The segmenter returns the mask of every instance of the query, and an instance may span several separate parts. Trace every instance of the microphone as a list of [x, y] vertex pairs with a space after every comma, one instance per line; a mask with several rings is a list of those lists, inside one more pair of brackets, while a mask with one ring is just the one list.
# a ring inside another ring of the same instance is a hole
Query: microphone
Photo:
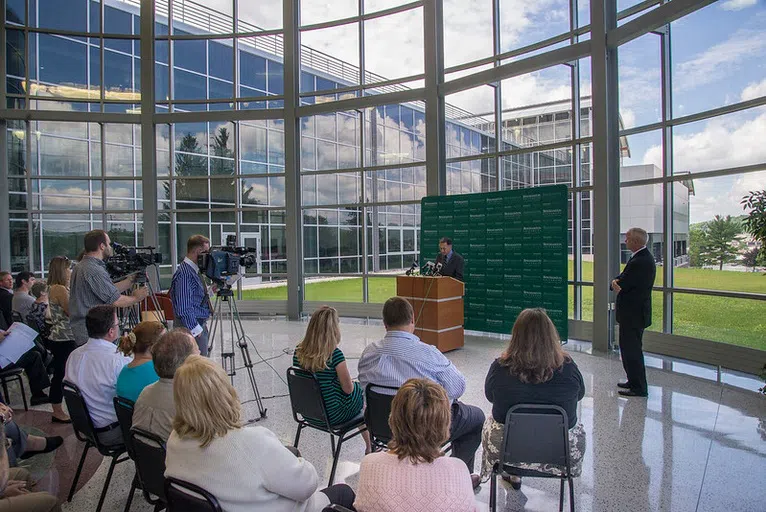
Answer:
[[418, 264], [417, 261], [413, 261], [413, 262], [410, 268], [406, 271], [405, 275], [408, 276], [412, 275], [414, 271], [418, 268]]
[[441, 270], [443, 266], [441, 262], [440, 262], [435, 265], [434, 274], [436, 276], [441, 276]]
[[429, 260], [421, 270], [421, 275], [433, 275], [435, 266], [433, 262]]

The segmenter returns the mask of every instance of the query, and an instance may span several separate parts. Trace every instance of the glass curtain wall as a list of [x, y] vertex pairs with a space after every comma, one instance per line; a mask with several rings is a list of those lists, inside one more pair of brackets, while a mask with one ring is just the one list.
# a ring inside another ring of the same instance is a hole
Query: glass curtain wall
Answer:
[[[255, 248], [259, 258], [239, 286], [242, 299], [288, 300], [288, 282], [298, 281], [298, 300], [377, 304], [395, 293], [394, 275], [408, 268], [422, 250], [433, 255], [438, 248], [419, 246], [420, 199], [428, 193], [464, 194], [558, 184], [569, 187], [570, 319], [594, 321], [594, 293], [597, 244], [598, 178], [619, 171], [620, 233], [635, 225], [646, 229], [658, 269], [652, 330], [763, 349], [765, 287], [747, 258], [760, 248], [742, 231], [740, 199], [749, 191], [766, 188], [766, 155], [763, 150], [766, 89], [763, 68], [766, 11], [761, 3], [719, 1], [680, 16], [671, 2], [606, 2], [620, 11], [607, 40], [620, 58], [616, 83], [594, 83], [605, 59], [591, 39], [591, 8], [600, 13], [603, 4], [558, 0], [544, 2], [429, 0], [260, 1], [228, 0], [156, 0], [153, 20], [142, 20], [140, 0], [7, 0], [4, 15], [5, 66], [2, 70], [11, 269], [44, 272], [49, 259], [56, 254], [78, 255], [83, 233], [99, 226], [127, 245], [157, 244], [163, 254], [163, 286], [184, 254], [187, 236], [202, 232], [218, 245], [233, 234], [238, 244]], [[594, 110], [603, 104], [592, 93], [607, 88], [618, 98], [619, 163], [612, 169], [599, 169], [594, 148]], [[153, 30], [154, 63], [141, 62], [142, 23]], [[142, 162], [142, 126], [154, 127], [153, 162]], [[152, 75], [154, 109], [142, 110], [141, 74]], [[145, 241], [143, 218], [156, 210], [158, 237]], [[658, 24], [644, 15], [658, 8], [668, 15]], [[716, 253], [710, 240], [722, 230], [728, 233]], [[298, 254], [298, 272], [288, 272], [289, 254]], [[158, 180], [148, 181], [143, 171], [154, 165]], [[624, 247], [619, 258], [624, 264], [630, 255]]]

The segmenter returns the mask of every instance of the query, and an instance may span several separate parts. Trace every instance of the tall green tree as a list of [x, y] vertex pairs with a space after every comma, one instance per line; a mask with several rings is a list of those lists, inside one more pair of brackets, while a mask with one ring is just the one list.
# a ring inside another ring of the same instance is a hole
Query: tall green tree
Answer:
[[754, 273], [759, 261], [760, 252], [758, 247], [754, 247], [743, 254], [741, 260], [745, 267], [749, 267], [753, 269]]
[[736, 238], [742, 231], [741, 224], [735, 219], [728, 215], [724, 217], [717, 215], [704, 226], [700, 249], [700, 258], [704, 264], [712, 264], [717, 265], [721, 271], [724, 264], [736, 261], [741, 245]]
[[766, 189], [759, 191], [751, 191], [748, 195], [744, 197], [741, 203], [744, 209], [749, 211], [743, 221], [743, 226], [746, 232], [752, 236], [755, 241], [760, 243], [761, 250], [758, 259], [761, 263], [766, 264]]
[[704, 224], [698, 225], [691, 225], [689, 232], [688, 252], [690, 259], [689, 263], [691, 267], [703, 267], [704, 262], [701, 256], [701, 249], [703, 244], [704, 234]]

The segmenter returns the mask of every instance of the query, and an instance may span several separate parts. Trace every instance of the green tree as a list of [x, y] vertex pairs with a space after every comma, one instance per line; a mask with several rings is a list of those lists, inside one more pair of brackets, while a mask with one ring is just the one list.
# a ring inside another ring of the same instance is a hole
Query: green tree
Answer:
[[689, 237], [689, 245], [688, 252], [690, 259], [690, 267], [702, 267], [704, 264], [700, 252], [702, 247], [704, 235], [704, 229], [705, 223], [690, 226]]
[[759, 260], [759, 254], [760, 252], [758, 247], [754, 247], [743, 254], [741, 260], [744, 265], [753, 269], [754, 273]]
[[736, 238], [742, 231], [740, 223], [735, 219], [728, 215], [724, 217], [717, 215], [704, 225], [700, 249], [700, 258], [703, 264], [717, 264], [721, 271], [724, 264], [736, 261], [740, 245]]
[[[207, 201], [207, 182], [203, 180], [188, 180], [183, 178], [194, 176], [207, 176], [207, 170], [206, 159], [203, 155], [204, 149], [199, 143], [196, 136], [188, 132], [182, 139], [175, 153], [175, 167], [174, 171], [176, 178], [176, 201]], [[164, 186], [166, 198], [169, 200], [171, 196], [170, 184], [168, 181]]]
[[752, 236], [760, 245], [765, 250], [761, 251], [761, 261], [766, 255], [766, 189], [759, 191], [751, 191], [747, 196], [743, 197], [742, 204], [744, 209], [749, 211], [743, 221], [743, 226], [746, 232]]

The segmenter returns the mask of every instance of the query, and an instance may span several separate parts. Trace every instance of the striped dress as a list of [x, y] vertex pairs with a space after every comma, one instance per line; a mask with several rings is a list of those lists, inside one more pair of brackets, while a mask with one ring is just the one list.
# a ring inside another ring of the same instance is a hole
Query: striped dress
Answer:
[[[359, 382], [354, 382], [354, 389], [350, 395], [343, 392], [336, 369], [339, 364], [345, 361], [345, 357], [340, 349], [336, 348], [329, 359], [326, 368], [315, 373], [319, 383], [325, 402], [329, 421], [331, 425], [337, 425], [350, 420], [361, 412], [363, 405], [363, 391]], [[298, 357], [294, 354], [293, 365], [300, 368]]]

